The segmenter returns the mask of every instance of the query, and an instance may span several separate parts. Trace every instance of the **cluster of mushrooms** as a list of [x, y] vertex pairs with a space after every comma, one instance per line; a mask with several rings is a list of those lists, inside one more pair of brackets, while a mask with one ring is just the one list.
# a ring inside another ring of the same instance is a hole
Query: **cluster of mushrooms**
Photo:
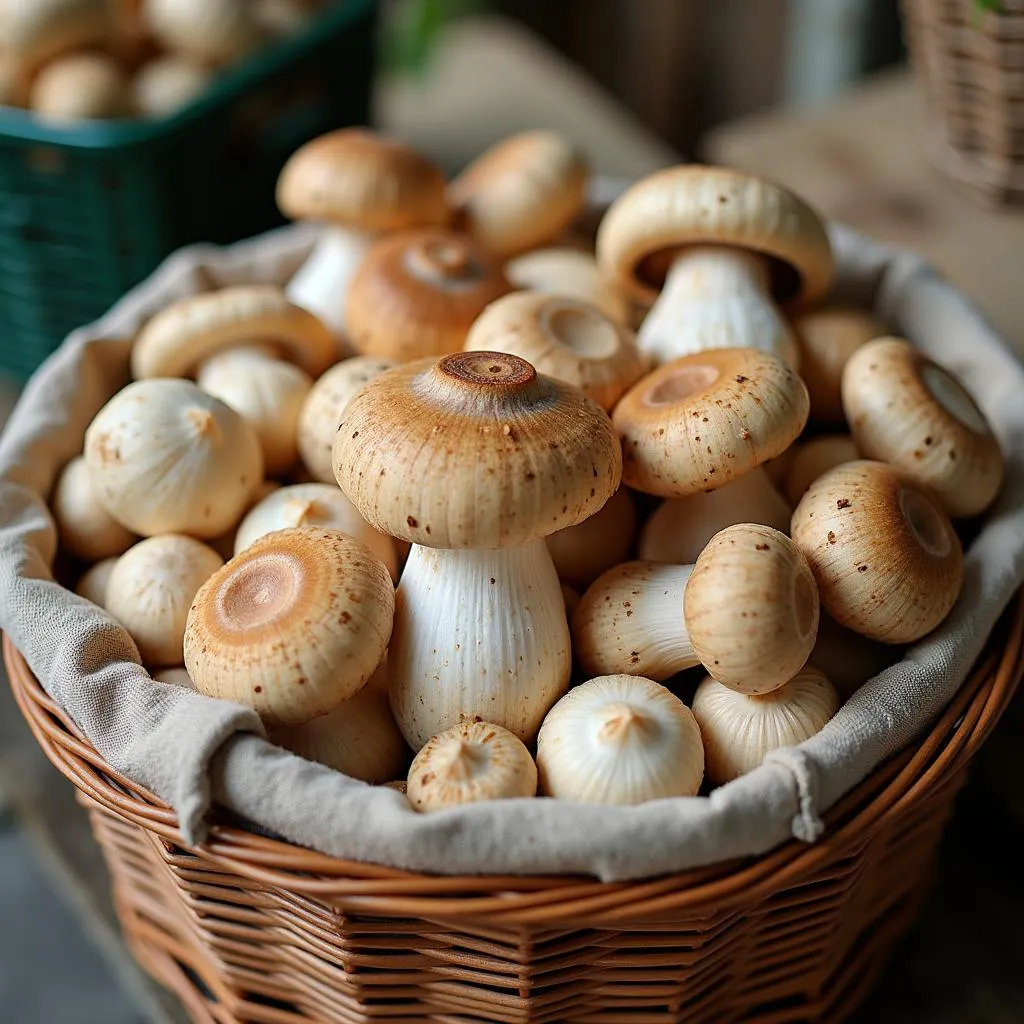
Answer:
[[639, 181], [611, 205], [589, 250], [574, 232], [584, 204], [587, 168], [569, 143], [553, 132], [529, 132], [500, 142], [450, 183], [423, 156], [368, 131], [344, 129], [301, 148], [281, 173], [278, 202], [289, 215], [326, 224], [313, 251], [285, 289], [253, 283], [177, 300], [148, 320], [132, 343], [131, 382], [97, 414], [51, 500], [64, 551], [89, 565], [76, 589], [124, 624], [156, 679], [254, 707], [275, 743], [367, 782], [405, 787], [412, 807], [425, 812], [483, 799], [544, 795], [589, 803], [634, 804], [724, 783], [758, 766], [769, 750], [802, 742], [823, 728], [847, 695], [944, 620], [962, 587], [962, 547], [951, 518], [970, 521], [993, 503], [1002, 479], [1001, 451], [981, 411], [954, 377], [860, 310], [820, 306], [834, 272], [827, 234], [814, 211], [784, 189], [725, 168], [676, 166]]
[[326, 0], [0, 0], [0, 105], [27, 108], [46, 121], [65, 122], [93, 119], [169, 116], [202, 94], [216, 74], [272, 41], [300, 30]]

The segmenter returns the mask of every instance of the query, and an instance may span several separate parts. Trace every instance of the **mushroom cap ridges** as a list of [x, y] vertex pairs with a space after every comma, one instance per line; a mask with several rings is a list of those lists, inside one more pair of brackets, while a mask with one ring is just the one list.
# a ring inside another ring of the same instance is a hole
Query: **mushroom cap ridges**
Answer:
[[376, 377], [348, 404], [333, 449], [337, 482], [366, 520], [382, 531], [412, 543], [443, 548], [497, 548], [524, 544], [579, 522], [600, 509], [617, 487], [621, 476], [621, 450], [607, 415], [576, 388], [537, 374], [525, 360], [503, 353], [471, 352], [401, 366]]

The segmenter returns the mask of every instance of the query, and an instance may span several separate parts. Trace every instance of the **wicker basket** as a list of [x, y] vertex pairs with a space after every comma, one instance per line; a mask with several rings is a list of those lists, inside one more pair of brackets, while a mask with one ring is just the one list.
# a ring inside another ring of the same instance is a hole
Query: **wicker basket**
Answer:
[[924, 91], [929, 110], [928, 145], [937, 164], [945, 173], [992, 202], [1024, 203], [1024, 0], [999, 0], [1000, 13], [984, 10], [976, 0], [903, 0], [905, 30], [913, 67]]
[[78, 789], [112, 873], [115, 901], [128, 943], [143, 967], [180, 997], [196, 1024], [310, 1024], [524, 1022], [619, 1024], [838, 1021], [866, 994], [895, 941], [910, 924], [928, 889], [936, 847], [972, 757], [1009, 702], [1024, 667], [1024, 600], [1015, 601], [956, 699], [922, 741], [879, 768], [830, 812], [826, 837], [811, 847], [792, 841], [766, 856], [640, 883], [604, 884], [581, 878], [431, 877], [331, 859], [219, 820], [202, 847], [185, 846], [168, 807], [107, 765], [39, 686], [21, 656], [5, 638], [4, 655], [17, 700], [44, 752]]

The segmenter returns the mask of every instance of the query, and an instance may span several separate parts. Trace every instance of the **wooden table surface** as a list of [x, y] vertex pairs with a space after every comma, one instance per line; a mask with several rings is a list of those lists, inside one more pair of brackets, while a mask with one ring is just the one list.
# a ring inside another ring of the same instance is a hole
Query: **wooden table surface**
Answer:
[[910, 75], [902, 70], [881, 75], [819, 110], [775, 113], [742, 120], [719, 128], [706, 139], [701, 157], [767, 175], [792, 188], [830, 217], [874, 236], [921, 252], [977, 304], [1023, 357], [1024, 347], [1024, 210], [987, 209], [941, 176], [928, 161], [922, 141], [923, 109]]

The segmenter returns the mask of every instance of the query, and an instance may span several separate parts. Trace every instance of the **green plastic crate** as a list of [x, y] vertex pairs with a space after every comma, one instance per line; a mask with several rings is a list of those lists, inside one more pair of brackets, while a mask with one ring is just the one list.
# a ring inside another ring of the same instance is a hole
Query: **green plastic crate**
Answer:
[[64, 128], [45, 127], [24, 111], [0, 108], [0, 370], [24, 380], [70, 331], [97, 318], [126, 291], [147, 276], [172, 250], [197, 241], [226, 243], [267, 230], [283, 221], [274, 200], [276, 178], [287, 157], [304, 142], [336, 127], [367, 123], [376, 50], [377, 0], [338, 0], [299, 35], [274, 45], [227, 72], [197, 102], [166, 120], [91, 122]]

